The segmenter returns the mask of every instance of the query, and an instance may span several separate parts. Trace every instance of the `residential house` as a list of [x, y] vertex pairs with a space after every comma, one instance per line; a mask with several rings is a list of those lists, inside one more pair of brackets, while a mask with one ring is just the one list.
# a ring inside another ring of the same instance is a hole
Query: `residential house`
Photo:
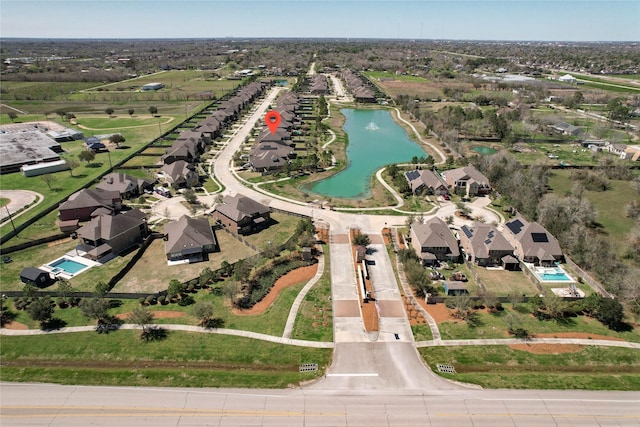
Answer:
[[552, 129], [557, 132], [564, 135], [577, 136], [581, 134], [582, 130], [578, 127], [565, 122], [561, 122], [550, 126]]
[[438, 261], [450, 261], [455, 262], [459, 261], [460, 253], [458, 242], [456, 238], [443, 220], [438, 217], [434, 217], [423, 223], [412, 223], [410, 232], [411, 244], [424, 266], [436, 265]]
[[519, 260], [537, 265], [552, 266], [556, 262], [564, 260], [563, 254], [559, 244], [558, 240], [536, 221], [530, 223], [520, 216], [505, 223], [504, 228], [504, 237], [513, 245], [515, 255]]
[[635, 162], [640, 161], [640, 146], [636, 145], [634, 146], [627, 146], [624, 153], [620, 155], [621, 159], [633, 161]]
[[60, 221], [66, 221], [76, 219], [80, 221], [89, 221], [93, 215], [100, 213], [108, 213], [112, 214], [117, 212], [122, 208], [121, 197], [119, 191], [107, 191], [99, 189], [83, 189], [71, 195], [68, 199], [59, 205], [59, 217]]
[[164, 175], [165, 182], [174, 187], [189, 187], [196, 186], [199, 182], [199, 175], [195, 170], [194, 166], [183, 160], [179, 160], [169, 164], [165, 164], [161, 169]]
[[114, 257], [131, 248], [142, 243], [149, 235], [149, 231], [146, 220], [146, 215], [138, 209], [134, 209], [117, 215], [101, 215], [96, 217], [79, 229], [77, 231], [77, 237], [82, 240], [79, 249], [86, 252], [85, 257], [94, 260], [103, 262]]
[[439, 174], [431, 170], [413, 170], [405, 173], [405, 177], [413, 194], [417, 195], [424, 194], [430, 194], [441, 195], [448, 194], [448, 188], [446, 184]]
[[[514, 248], [507, 240], [497, 229], [496, 227], [490, 224], [475, 223], [471, 226], [465, 225], [461, 227], [460, 240], [460, 244], [465, 254], [467, 260], [471, 261], [480, 266], [492, 266], [501, 265], [509, 269], [515, 269], [513, 256]], [[517, 266], [517, 259], [515, 263]]]
[[190, 163], [197, 161], [199, 156], [198, 141], [193, 139], [184, 139], [180, 140], [176, 140], [166, 152], [166, 154], [162, 156], [162, 160], [165, 165], [173, 163], [180, 160]]
[[286, 144], [271, 142], [261, 142], [251, 147], [249, 154], [249, 162], [253, 171], [265, 173], [270, 171], [282, 169], [287, 164], [294, 153], [294, 148]]
[[26, 267], [22, 269], [20, 274], [20, 278], [23, 283], [28, 284], [42, 288], [48, 286], [54, 282], [55, 282], [55, 278], [48, 272], [44, 270], [38, 268], [32, 267]]
[[472, 196], [491, 193], [491, 187], [488, 179], [472, 165], [469, 165], [464, 167], [445, 171], [443, 173], [445, 181], [452, 191], [457, 194], [464, 194], [467, 196]]
[[240, 234], [248, 234], [252, 232], [257, 231], [268, 226], [270, 219], [270, 208], [260, 203], [239, 194], [235, 196], [225, 196], [222, 204], [217, 205], [213, 213], [213, 217], [223, 226], [233, 232]]
[[96, 186], [97, 189], [108, 191], [115, 191], [119, 192], [122, 199], [127, 199], [135, 197], [141, 194], [144, 190], [153, 186], [153, 182], [149, 180], [141, 178], [137, 178], [120, 172], [115, 172], [106, 175], [103, 177], [103, 181]]
[[207, 218], [192, 218], [187, 216], [183, 216], [177, 221], [171, 222], [165, 225], [164, 229], [165, 237], [165, 251], [167, 260], [172, 264], [179, 263], [193, 263], [206, 260], [206, 254], [213, 252], [218, 250], [218, 244], [212, 227]]

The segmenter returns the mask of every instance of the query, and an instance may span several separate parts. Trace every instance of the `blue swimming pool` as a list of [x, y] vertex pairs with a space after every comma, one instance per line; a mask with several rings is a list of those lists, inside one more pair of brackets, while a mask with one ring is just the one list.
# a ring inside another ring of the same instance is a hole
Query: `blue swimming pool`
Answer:
[[533, 270], [535, 274], [539, 277], [541, 281], [546, 282], [572, 282], [573, 280], [561, 267], [558, 266], [554, 267], [534, 267]]
[[88, 268], [89, 266], [85, 264], [75, 261], [65, 257], [52, 262], [53, 263], [47, 264], [54, 269], [54, 272], [58, 272], [63, 271], [70, 275], [74, 275], [84, 269]]

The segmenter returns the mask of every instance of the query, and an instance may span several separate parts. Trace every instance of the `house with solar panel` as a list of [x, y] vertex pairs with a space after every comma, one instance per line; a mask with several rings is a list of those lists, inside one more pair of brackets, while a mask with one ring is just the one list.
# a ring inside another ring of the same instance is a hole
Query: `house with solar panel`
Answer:
[[501, 266], [507, 270], [517, 270], [519, 267], [519, 261], [513, 256], [514, 252], [514, 247], [498, 230], [494, 225], [479, 223], [475, 223], [471, 226], [465, 225], [460, 228], [460, 244], [466, 259], [480, 266]]
[[504, 230], [504, 237], [513, 245], [515, 256], [521, 261], [533, 264], [539, 266], [553, 266], [556, 262], [560, 262], [564, 261], [564, 256], [560, 247], [558, 240], [541, 225], [536, 222], [529, 222], [520, 216], [505, 223]]
[[419, 195], [423, 194], [440, 196], [448, 193], [448, 188], [446, 183], [439, 174], [431, 170], [413, 170], [405, 173], [405, 177], [411, 190], [414, 195]]

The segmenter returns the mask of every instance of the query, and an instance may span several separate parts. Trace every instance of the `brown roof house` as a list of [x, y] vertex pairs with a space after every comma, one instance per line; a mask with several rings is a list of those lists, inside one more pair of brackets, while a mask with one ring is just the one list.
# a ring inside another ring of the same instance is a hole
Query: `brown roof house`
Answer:
[[555, 262], [565, 260], [558, 241], [554, 236], [549, 233], [546, 229], [536, 222], [529, 223], [524, 219], [519, 217], [505, 223], [504, 229], [505, 237], [514, 247], [514, 252], [517, 258], [522, 261], [539, 265], [552, 266]]
[[59, 217], [60, 221], [76, 220], [83, 221], [89, 221], [98, 209], [98, 213], [114, 213], [122, 209], [121, 196], [118, 191], [107, 191], [99, 189], [83, 189], [70, 195], [68, 199], [59, 205]]
[[249, 152], [249, 163], [253, 171], [264, 173], [270, 171], [282, 169], [289, 161], [289, 158], [293, 156], [295, 150], [290, 145], [273, 142], [261, 142], [252, 146]]
[[433, 265], [440, 261], [451, 261], [455, 262], [459, 261], [460, 253], [457, 239], [452, 233], [445, 222], [437, 216], [423, 223], [413, 223], [410, 230], [411, 244], [424, 265]]
[[225, 196], [222, 204], [218, 204], [213, 212], [213, 216], [226, 228], [238, 234], [248, 234], [266, 227], [269, 225], [270, 217], [270, 208], [260, 203], [246, 197], [239, 195], [234, 196]]
[[475, 263], [480, 266], [489, 266], [502, 265], [509, 269], [513, 269], [517, 262], [513, 257], [514, 248], [498, 230], [495, 226], [489, 224], [475, 223], [471, 226], [465, 225], [461, 227], [460, 240], [461, 246], [467, 259]]
[[186, 216], [182, 216], [179, 220], [166, 224], [164, 228], [165, 236], [165, 253], [169, 264], [193, 263], [206, 260], [206, 254], [219, 250], [215, 234], [207, 218], [193, 218]]
[[469, 165], [464, 167], [450, 170], [443, 172], [444, 177], [447, 184], [455, 194], [464, 194], [467, 196], [474, 196], [480, 194], [487, 194], [491, 192], [491, 187], [487, 178], [472, 165]]
[[174, 187], [191, 187], [197, 185], [199, 182], [199, 176], [195, 171], [194, 166], [183, 160], [179, 160], [170, 164], [166, 164], [160, 169], [164, 174], [165, 182]]
[[89, 222], [77, 231], [77, 236], [82, 242], [77, 249], [87, 252], [84, 257], [101, 262], [105, 262], [127, 250], [142, 243], [149, 236], [149, 231], [144, 213], [138, 209], [134, 209], [117, 215], [101, 215], [94, 218]]
[[116, 172], [105, 175], [103, 181], [96, 186], [97, 189], [108, 191], [116, 191], [120, 193], [121, 198], [125, 199], [135, 197], [142, 193], [144, 189], [152, 187], [153, 183], [149, 180], [133, 177], [120, 172]]
[[405, 177], [413, 194], [417, 195], [424, 194], [432, 194], [439, 195], [448, 194], [448, 189], [447, 185], [438, 173], [431, 170], [413, 170], [405, 173]]

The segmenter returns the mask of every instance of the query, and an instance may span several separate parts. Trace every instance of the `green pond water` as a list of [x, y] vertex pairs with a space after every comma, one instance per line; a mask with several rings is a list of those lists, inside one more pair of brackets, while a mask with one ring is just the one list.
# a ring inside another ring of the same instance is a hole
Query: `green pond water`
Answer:
[[387, 164], [396, 163], [410, 162], [413, 157], [427, 157], [426, 152], [415, 142], [410, 139], [405, 130], [394, 122], [389, 112], [385, 110], [365, 110], [343, 109], [342, 114], [347, 118], [343, 128], [348, 135], [349, 141], [347, 152], [348, 165], [344, 170], [333, 176], [317, 182], [308, 191], [326, 196], [340, 198], [363, 198], [370, 196], [370, 179], [376, 171]]
[[471, 148], [471, 150], [480, 154], [485, 155], [489, 155], [494, 154], [498, 151], [495, 149], [490, 147], [476, 146]]

